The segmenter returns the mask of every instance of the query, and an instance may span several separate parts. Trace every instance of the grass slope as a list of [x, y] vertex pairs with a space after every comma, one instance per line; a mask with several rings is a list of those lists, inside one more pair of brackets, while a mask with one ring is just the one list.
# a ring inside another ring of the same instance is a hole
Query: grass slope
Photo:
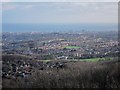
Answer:
[[77, 46], [66, 46], [63, 48], [70, 49], [79, 49], [81, 47]]
[[80, 59], [80, 61], [84, 61], [93, 62], [101, 61], [108, 60], [112, 60], [114, 58], [112, 57], [107, 57], [103, 58], [96, 58], [84, 59]]

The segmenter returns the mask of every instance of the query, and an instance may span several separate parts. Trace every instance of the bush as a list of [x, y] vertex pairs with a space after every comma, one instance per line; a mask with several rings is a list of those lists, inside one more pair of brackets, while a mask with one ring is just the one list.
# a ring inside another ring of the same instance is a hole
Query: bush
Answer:
[[[39, 70], [35, 70], [35, 72], [33, 72], [31, 76], [30, 76], [25, 79], [19, 79], [19, 82], [12, 81], [11, 80], [12, 84], [10, 82], [3, 80], [3, 87], [11, 87], [11, 84], [13, 87], [17, 87], [22, 88], [20, 87], [29, 88], [120, 88], [120, 71], [117, 70], [120, 70], [120, 65], [119, 67], [120, 62], [119, 62], [116, 60], [108, 60], [110, 61], [92, 62], [68, 62], [66, 63], [66, 67], [61, 69], [53, 69]], [[15, 85], [13, 85], [13, 82], [15, 82]]]

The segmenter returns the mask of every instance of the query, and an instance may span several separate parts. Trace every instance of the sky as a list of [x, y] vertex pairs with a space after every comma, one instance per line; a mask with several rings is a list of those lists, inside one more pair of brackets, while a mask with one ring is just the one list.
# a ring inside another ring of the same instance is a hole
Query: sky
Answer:
[[27, 23], [32, 23], [36, 24], [43, 23], [117, 23], [118, 21], [118, 3], [116, 2], [8, 2], [9, 0], [3, 0], [7, 2], [4, 2], [2, 4], [2, 23], [22, 23], [20, 24]]
[[5, 2], [119, 2], [119, 0], [0, 0], [0, 1]]

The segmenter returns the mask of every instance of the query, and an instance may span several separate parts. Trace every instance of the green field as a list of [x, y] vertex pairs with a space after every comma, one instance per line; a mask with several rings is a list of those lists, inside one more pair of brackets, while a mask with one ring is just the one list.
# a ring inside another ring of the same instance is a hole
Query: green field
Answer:
[[63, 48], [70, 49], [79, 49], [81, 47], [77, 46], [66, 46]]
[[80, 59], [80, 61], [85, 61], [96, 62], [100, 60], [104, 60], [104, 58], [92, 58], [88, 59]]
[[46, 62], [55, 61], [53, 60], [37, 60], [39, 63], [39, 61], [42, 62]]
[[80, 61], [84, 61], [93, 62], [101, 61], [108, 60], [112, 60], [114, 58], [112, 57], [107, 57], [103, 58], [96, 58], [84, 59], [80, 59]]

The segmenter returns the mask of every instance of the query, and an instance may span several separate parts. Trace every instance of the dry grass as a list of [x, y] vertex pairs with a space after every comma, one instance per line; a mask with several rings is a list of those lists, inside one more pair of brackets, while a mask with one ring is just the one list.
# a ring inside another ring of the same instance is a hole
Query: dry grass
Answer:
[[119, 67], [120, 62], [117, 60], [110, 60], [110, 61], [92, 62], [70, 62], [66, 63], [66, 67], [62, 69], [58, 69], [40, 70], [35, 70], [31, 76], [25, 79], [11, 80], [3, 80], [3, 87], [6, 88], [6, 87], [11, 88], [9, 87], [18, 88], [120, 88], [120, 71], [117, 70], [120, 70], [120, 65]]

